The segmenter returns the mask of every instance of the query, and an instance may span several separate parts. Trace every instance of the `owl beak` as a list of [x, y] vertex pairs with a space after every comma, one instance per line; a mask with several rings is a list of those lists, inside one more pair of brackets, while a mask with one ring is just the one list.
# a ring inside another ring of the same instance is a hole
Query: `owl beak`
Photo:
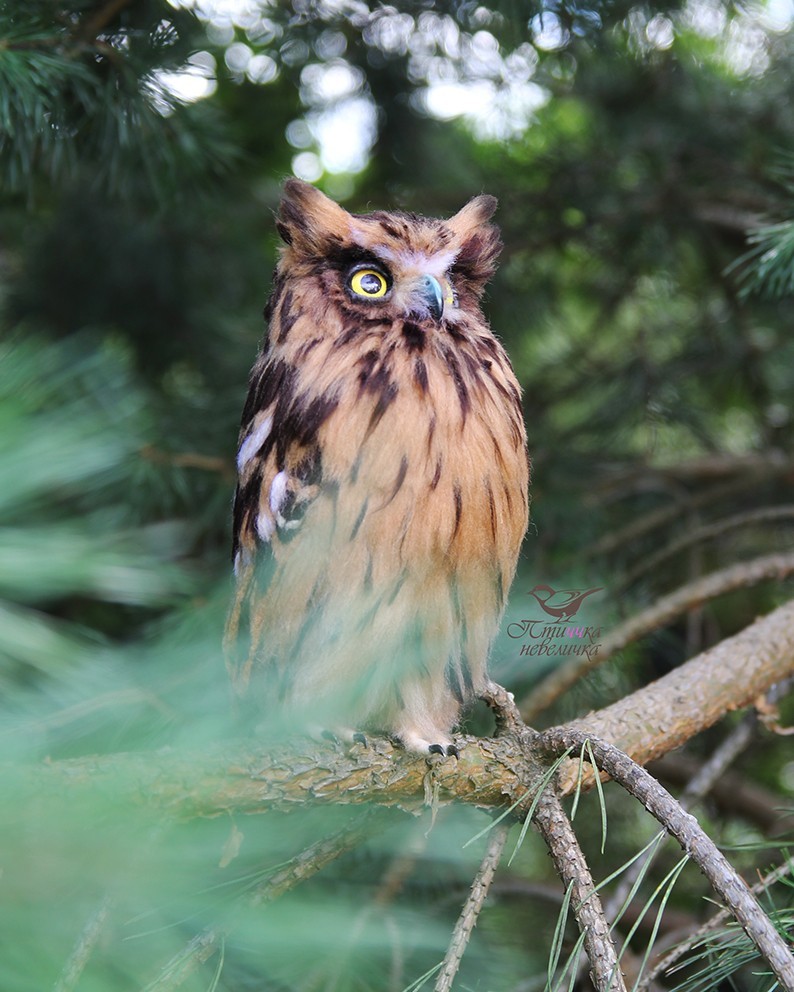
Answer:
[[444, 306], [444, 297], [442, 288], [438, 280], [434, 276], [426, 275], [421, 277], [418, 283], [418, 295], [424, 305], [432, 316], [434, 320], [438, 321], [442, 317]]

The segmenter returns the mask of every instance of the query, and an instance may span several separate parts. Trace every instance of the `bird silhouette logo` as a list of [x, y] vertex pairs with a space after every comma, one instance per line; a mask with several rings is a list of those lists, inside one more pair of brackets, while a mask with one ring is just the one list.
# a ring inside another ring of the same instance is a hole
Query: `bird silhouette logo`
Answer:
[[545, 613], [554, 619], [555, 623], [566, 621], [572, 618], [578, 611], [586, 598], [603, 589], [603, 587], [596, 587], [588, 589], [577, 589], [555, 590], [551, 586], [540, 584], [529, 590], [529, 595], [533, 596]]

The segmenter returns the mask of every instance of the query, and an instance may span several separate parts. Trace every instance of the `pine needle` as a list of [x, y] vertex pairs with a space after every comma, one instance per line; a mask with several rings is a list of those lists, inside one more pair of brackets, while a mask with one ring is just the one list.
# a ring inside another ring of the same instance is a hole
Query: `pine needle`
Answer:
[[597, 767], [591, 744], [588, 739], [586, 742], [590, 763], [594, 771], [594, 779], [599, 802], [601, 817], [602, 840], [601, 845], [601, 855], [605, 850], [607, 831], [607, 816], [602, 784], [598, 767]]
[[524, 819], [521, 830], [512, 854], [508, 862], [509, 867], [520, 849], [524, 841], [539, 801], [544, 791], [553, 778], [562, 762], [568, 758], [572, 749], [568, 749], [561, 754], [547, 770], [536, 789], [532, 803]]
[[573, 882], [570, 882], [565, 892], [556, 922], [548, 960], [546, 989], [551, 991], [554, 977], [561, 953], [573, 890]]

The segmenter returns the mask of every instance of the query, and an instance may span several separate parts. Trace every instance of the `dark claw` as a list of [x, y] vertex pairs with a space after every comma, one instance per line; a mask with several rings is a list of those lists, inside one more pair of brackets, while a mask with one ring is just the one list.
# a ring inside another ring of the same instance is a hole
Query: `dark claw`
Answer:
[[361, 732], [357, 732], [353, 734], [353, 742], [358, 743], [364, 746], [364, 747], [368, 747], [367, 737]]
[[435, 754], [445, 755], [445, 750], [443, 746], [439, 744], [431, 744], [429, 747], [429, 753]]
[[457, 746], [453, 744], [447, 745], [446, 752], [447, 756], [452, 756], [458, 759], [459, 755], [459, 751]]

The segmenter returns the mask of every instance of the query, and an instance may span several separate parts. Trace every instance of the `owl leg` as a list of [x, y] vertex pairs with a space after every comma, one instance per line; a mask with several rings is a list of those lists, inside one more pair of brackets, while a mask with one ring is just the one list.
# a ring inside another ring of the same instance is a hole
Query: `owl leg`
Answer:
[[396, 732], [392, 735], [395, 741], [406, 750], [422, 754], [437, 754], [458, 757], [459, 751], [457, 746], [448, 735], [438, 731], [430, 735], [430, 739], [425, 738], [415, 731], [404, 729]]
[[446, 684], [442, 674], [430, 683], [422, 679], [410, 680], [399, 687], [403, 707], [394, 715], [392, 733], [406, 750], [424, 754], [458, 755], [458, 750], [451, 736], [451, 729], [458, 721], [460, 713], [460, 704]]
[[312, 725], [308, 729], [310, 735], [316, 739], [321, 740], [328, 740], [334, 742], [342, 742], [348, 744], [358, 743], [365, 747], [369, 747], [367, 738], [365, 734], [348, 727], [339, 727], [327, 728], [316, 725]]

